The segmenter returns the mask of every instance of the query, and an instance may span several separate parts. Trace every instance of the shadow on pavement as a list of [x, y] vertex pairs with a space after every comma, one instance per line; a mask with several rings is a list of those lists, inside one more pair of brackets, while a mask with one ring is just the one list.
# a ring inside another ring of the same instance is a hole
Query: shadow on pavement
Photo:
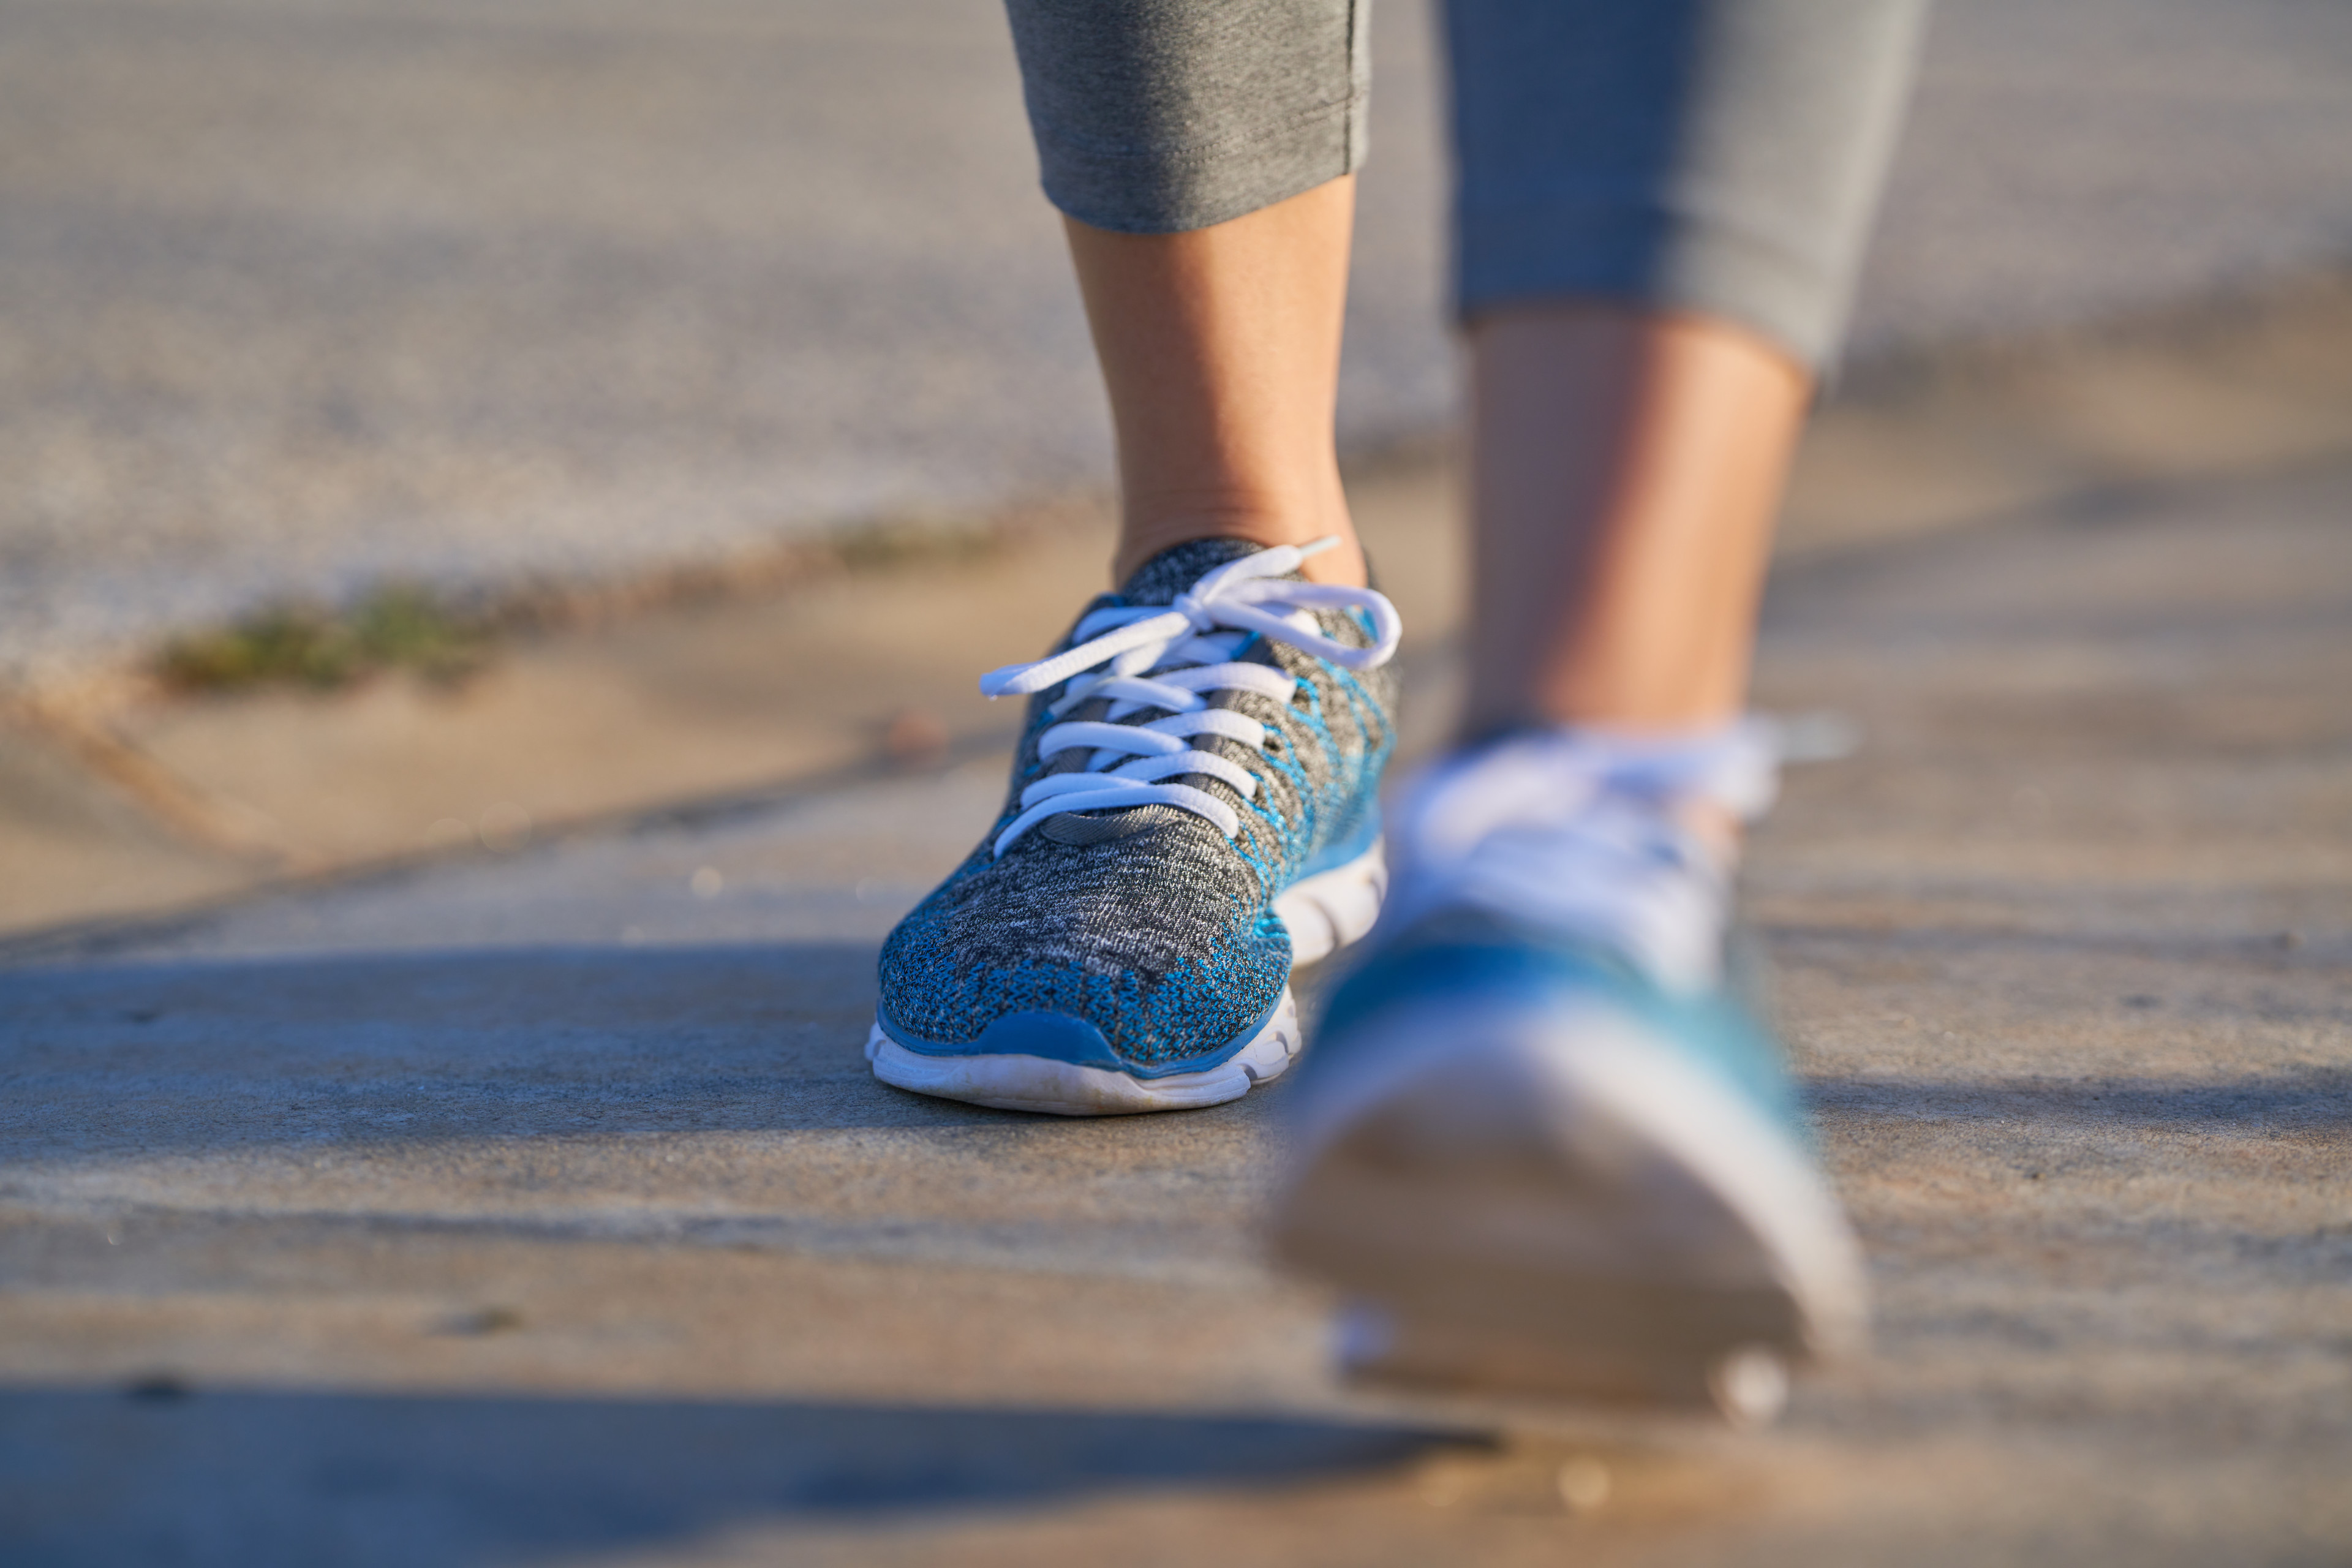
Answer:
[[[1002, 1124], [1028, 1119], [902, 1093], [874, 1081], [861, 1054], [873, 1007], [875, 945], [848, 942], [646, 948], [542, 946], [0, 971], [0, 1072], [12, 1084], [0, 1115], [12, 1162], [331, 1142], [350, 1149], [447, 1139], [710, 1131], [777, 1131]], [[2341, 1129], [2352, 1123], [2352, 1075], [2319, 1069], [2234, 1079], [1822, 1078], [1808, 1087], [1814, 1106], [1833, 1115], [1928, 1121], [1994, 1117], [2059, 1123], [2090, 1119], [2215, 1130]]]
[[85, 966], [0, 972], [0, 1073], [14, 1085], [0, 1115], [12, 1159], [328, 1142], [352, 1147], [457, 1137], [915, 1126], [1006, 1120], [1005, 1114], [901, 1093], [874, 1081], [862, 1057], [876, 994], [871, 942], [652, 947], [520, 947]]
[[1294, 1418], [649, 1399], [423, 1396], [245, 1391], [215, 1393], [134, 1388], [0, 1392], [0, 1527], [14, 1564], [503, 1562], [679, 1540], [751, 1522], [845, 1524], [932, 1510], [1036, 1506], [1098, 1494], [1173, 1488], [1265, 1487], [1393, 1467], [1464, 1436], [1407, 1427]]
[[2304, 1071], [2215, 1081], [2149, 1078], [2005, 1079], [1955, 1082], [1885, 1078], [1811, 1079], [1805, 1088], [1814, 1110], [1842, 1119], [1925, 1122], [1975, 1121], [2075, 1128], [2094, 1122], [2179, 1132], [2265, 1136], [2352, 1132], [2352, 1068], [2314, 1068]]

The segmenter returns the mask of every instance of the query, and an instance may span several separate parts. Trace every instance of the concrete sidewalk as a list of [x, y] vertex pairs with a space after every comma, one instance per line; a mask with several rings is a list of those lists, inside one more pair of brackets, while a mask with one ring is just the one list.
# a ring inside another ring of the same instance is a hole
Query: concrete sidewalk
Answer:
[[[398, 675], [328, 694], [282, 690], [197, 700], [155, 697], [0, 717], [0, 944], [69, 922], [136, 915], [300, 880], [610, 829], [639, 816], [756, 802], [853, 776], [884, 776], [1003, 742], [1012, 716], [976, 696], [974, 672], [1033, 655], [1099, 584], [1109, 525], [1097, 504], [1013, 515], [986, 531], [939, 536], [898, 558], [752, 592], [699, 595], [506, 638], [478, 674], [455, 687]], [[2326, 273], [2233, 303], [2157, 313], [2133, 323], [1922, 357], [1852, 379], [1809, 433], [1780, 547], [1784, 563], [1927, 532], [1998, 524], [2028, 507], [2089, 503], [2120, 490], [2229, 479], [2352, 452], [2352, 280]], [[1441, 664], [1460, 612], [1457, 482], [1442, 447], [1356, 468], [1349, 485], [1360, 523], [1408, 618], [1408, 658]], [[1424, 697], [1416, 733], [1443, 730], [1444, 699]]]
[[[550, 581], [630, 582], [677, 567], [723, 568], [850, 521], [979, 512], [1108, 480], [1108, 426], [1055, 216], [1038, 195], [1008, 37], [992, 0], [0, 0], [0, 687], [48, 687], [286, 596], [342, 600], [389, 578], [492, 594]], [[1861, 305], [1858, 353], [2070, 326], [2249, 287], [2352, 253], [2352, 11], [2307, 0], [1976, 0], [1941, 7]], [[1342, 431], [1360, 451], [1440, 428], [1454, 405], [1444, 310], [1443, 161], [1432, 5], [1386, 0], [1372, 13], [1378, 68], [1341, 395]]]
[[[1755, 847], [1747, 904], [1883, 1302], [1876, 1352], [1802, 1387], [1789, 1422], [1760, 1438], [1575, 1413], [1532, 1420], [1373, 1400], [1329, 1380], [1325, 1300], [1264, 1268], [1253, 1235], [1278, 1155], [1282, 1087], [1196, 1115], [1068, 1125], [914, 1100], [875, 1085], [859, 1058], [879, 937], [972, 839], [999, 796], [1009, 718], [972, 694], [976, 670], [1033, 654], [1094, 586], [1106, 543], [1098, 400], [1048, 216], [1033, 198], [999, 22], [984, 5], [380, 5], [373, 0], [0, 0], [0, 1561], [42, 1564], [862, 1563], [2321, 1564], [2352, 1557], [2352, 292], [2345, 283], [2347, 14], [2292, 0], [2013, 0], [1945, 8], [1862, 318], [1867, 360], [1810, 436], [1768, 607], [1761, 703], [1856, 720], [1862, 750], [1800, 771]], [[479, 585], [714, 568], [843, 518], [991, 516], [987, 538], [933, 529], [908, 558], [517, 634], [459, 686], [384, 678], [343, 693], [53, 702], [44, 679], [269, 597], [405, 574]], [[1444, 413], [1425, 12], [1380, 6], [1385, 75], [1351, 325], [1348, 429], [1370, 448]], [[1409, 751], [1446, 731], [1461, 584], [1450, 459], [1427, 445], [1352, 473], [1359, 518], [1408, 620]]]
[[[1909, 527], [1824, 533], [1781, 563], [1767, 616], [1762, 703], [1852, 715], [1867, 738], [1853, 758], [1801, 769], [1755, 849], [1748, 895], [1832, 1163], [1869, 1246], [1883, 1310], [1876, 1353], [1804, 1386], [1783, 1429], [1756, 1439], [1584, 1418], [1539, 1426], [1367, 1400], [1328, 1381], [1322, 1301], [1264, 1269], [1251, 1237], [1277, 1153], [1282, 1086], [1202, 1114], [1071, 1125], [917, 1100], [877, 1086], [859, 1059], [876, 941], [976, 834], [1002, 784], [992, 755], [236, 904], [183, 921], [52, 936], [0, 973], [0, 1535], [11, 1562], [1538, 1563], [2312, 1563], [2352, 1547], [2352, 459], [2339, 450], [2039, 489]], [[1415, 653], [1423, 735], [1443, 713], [1444, 643]], [[1926, 381], [1881, 405], [1960, 395]]]

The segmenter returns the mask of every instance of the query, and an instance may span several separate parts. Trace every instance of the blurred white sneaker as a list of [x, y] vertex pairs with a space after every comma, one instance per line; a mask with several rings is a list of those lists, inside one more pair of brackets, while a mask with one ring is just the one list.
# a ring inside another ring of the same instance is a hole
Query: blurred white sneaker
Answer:
[[1341, 1354], [1357, 1375], [1468, 1391], [1717, 1405], [1737, 1420], [1769, 1419], [1785, 1393], [1787, 1364], [1854, 1346], [1866, 1326], [1866, 1289], [1856, 1243], [1818, 1165], [1778, 1047], [1723, 981], [1733, 824], [1769, 806], [1776, 767], [1772, 731], [1754, 721], [1702, 736], [1659, 740], [1570, 730], [1520, 733], [1441, 761], [1409, 789], [1390, 831], [1395, 881], [1366, 955], [1327, 1007], [1298, 1090], [1298, 1163], [1275, 1225], [1280, 1255], [1354, 1297]]

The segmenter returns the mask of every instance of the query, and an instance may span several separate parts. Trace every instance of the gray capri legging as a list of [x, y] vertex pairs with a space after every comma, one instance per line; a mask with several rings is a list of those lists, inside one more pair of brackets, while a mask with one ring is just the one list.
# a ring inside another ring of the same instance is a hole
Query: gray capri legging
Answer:
[[[1833, 359], [1908, 89], [1927, 0], [1448, 0], [1444, 20], [1454, 88], [1456, 298], [1465, 320], [1508, 303], [1596, 298], [1720, 318], [1762, 333], [1812, 367]], [[1354, 171], [1364, 158], [1368, 0], [1006, 0], [1048, 197], [1074, 219], [1113, 231], [1162, 234], [1220, 224]]]

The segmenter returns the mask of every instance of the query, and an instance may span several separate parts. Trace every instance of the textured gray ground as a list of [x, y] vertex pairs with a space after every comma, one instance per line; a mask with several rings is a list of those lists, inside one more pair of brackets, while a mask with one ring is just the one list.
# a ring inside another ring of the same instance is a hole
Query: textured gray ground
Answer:
[[[341, 594], [383, 576], [494, 584], [718, 560], [782, 536], [876, 513], [971, 510], [1105, 476], [1107, 430], [1052, 217], [1037, 196], [1002, 20], [987, 0], [694, 0], [658, 7], [610, 1], [0, 0], [0, 678], [57, 670], [289, 593]], [[2201, 294], [2352, 250], [2352, 10], [2326, 0], [1957, 0], [1944, 8], [1861, 318], [1861, 351], [2063, 321]], [[1430, 428], [1450, 407], [1453, 374], [1439, 318], [1441, 171], [1425, 7], [1387, 0], [1342, 423], [1358, 446]]]
[[1815, 550], [1783, 564], [1767, 618], [1764, 700], [1851, 713], [1869, 738], [1852, 759], [1801, 769], [1756, 848], [1748, 896], [1834, 1170], [1869, 1247], [1883, 1309], [1876, 1354], [1807, 1386], [1781, 1433], [1750, 1442], [1606, 1424], [1534, 1431], [1349, 1396], [1322, 1370], [1322, 1303], [1263, 1269], [1250, 1237], [1277, 1158], [1282, 1086], [1211, 1112], [1076, 1125], [925, 1101], [877, 1087], [859, 1061], [877, 937], [964, 848], [1001, 787], [992, 763], [272, 900], [59, 952], [0, 977], [0, 1554], [13, 1563], [979, 1562], [2326, 1564], [2352, 1552], [2352, 466], [2337, 457], [2231, 479], [2109, 488], [1958, 531]]

